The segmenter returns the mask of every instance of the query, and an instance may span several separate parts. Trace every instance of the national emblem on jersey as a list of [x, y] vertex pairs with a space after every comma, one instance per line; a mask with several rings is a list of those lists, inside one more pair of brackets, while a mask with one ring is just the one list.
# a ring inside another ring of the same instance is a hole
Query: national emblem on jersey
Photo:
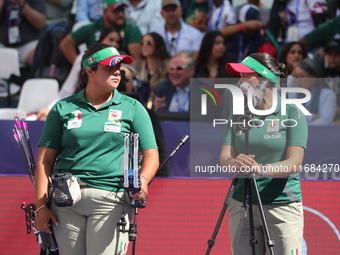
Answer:
[[68, 129], [77, 128], [81, 127], [82, 121], [82, 114], [80, 110], [76, 110], [78, 111], [74, 111], [70, 113], [70, 116], [68, 120], [68, 125], [67, 127]]
[[279, 121], [281, 120], [277, 119], [271, 119], [269, 122], [267, 129], [267, 132], [275, 132], [279, 131]]
[[122, 111], [118, 110], [110, 109], [109, 114], [108, 120], [120, 120], [122, 115]]

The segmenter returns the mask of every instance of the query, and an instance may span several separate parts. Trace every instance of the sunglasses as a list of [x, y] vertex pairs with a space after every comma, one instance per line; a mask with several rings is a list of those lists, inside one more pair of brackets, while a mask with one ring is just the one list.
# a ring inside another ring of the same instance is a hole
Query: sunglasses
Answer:
[[190, 64], [188, 65], [173, 66], [171, 66], [169, 67], [169, 71], [176, 71], [174, 70], [178, 71], [181, 71], [185, 69], [189, 68], [193, 66], [194, 65]]
[[176, 49], [174, 43], [175, 45], [176, 38], [172, 38], [170, 41], [169, 49], [171, 50], [171, 51]]
[[141, 42], [141, 46], [146, 45], [147, 46], [151, 46], [154, 44], [150, 41], [145, 41], [147, 42]]

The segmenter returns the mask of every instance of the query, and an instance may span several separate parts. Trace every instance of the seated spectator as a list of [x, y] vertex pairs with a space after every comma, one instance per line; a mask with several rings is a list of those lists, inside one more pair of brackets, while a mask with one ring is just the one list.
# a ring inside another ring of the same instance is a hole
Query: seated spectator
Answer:
[[232, 77], [225, 71], [225, 67], [227, 63], [226, 52], [226, 47], [224, 38], [221, 32], [217, 31], [211, 31], [206, 34], [203, 38], [201, 46], [198, 57], [196, 63], [195, 72], [195, 76], [198, 77], [210, 78], [212, 81], [216, 78]]
[[146, 106], [149, 99], [150, 92], [149, 83], [146, 82], [141, 80], [135, 68], [130, 65], [128, 65], [122, 64], [120, 69], [121, 71], [121, 76], [122, 78], [121, 83], [118, 88], [119, 91], [123, 91], [131, 93], [135, 93], [134, 94], [143, 105]]
[[45, 27], [46, 17], [46, 8], [43, 0], [0, 0], [0, 47], [5, 47], [16, 48], [19, 53], [19, 61], [22, 66], [28, 66], [31, 64], [38, 41], [41, 29]]
[[148, 101], [147, 108], [151, 110], [152, 106], [153, 90], [156, 85], [167, 78], [170, 56], [166, 49], [166, 47], [163, 38], [159, 34], [152, 32], [147, 34], [143, 36], [141, 43], [141, 50], [142, 56], [140, 60], [137, 60], [132, 64], [135, 68], [141, 80], [148, 83], [150, 88], [150, 97]]
[[76, 22], [88, 22], [98, 20], [102, 18], [103, 16], [103, 0], [78, 0], [77, 2], [76, 9], [76, 13], [75, 18]]
[[154, 96], [153, 109], [156, 111], [181, 112], [189, 112], [190, 81], [190, 80], [194, 75], [195, 70], [194, 67], [194, 62], [193, 58], [191, 54], [186, 52], [181, 52], [171, 58], [169, 66], [169, 77], [166, 81], [161, 82], [155, 87], [154, 92], [155, 98]]
[[[304, 46], [313, 47], [321, 45], [324, 45], [328, 43], [334, 39], [338, 39], [340, 36], [340, 16], [337, 16], [323, 23], [318, 26], [312, 31], [306, 34], [299, 40]], [[339, 7], [338, 5], [338, 11], [340, 8], [340, 6]], [[339, 5], [340, 5], [340, 1], [339, 0]]]
[[214, 0], [209, 2], [209, 14], [208, 27], [208, 31], [219, 31], [225, 27], [229, 25], [236, 24], [238, 19], [237, 14], [234, 8], [230, 2], [229, 0]]
[[[292, 74], [296, 77], [296, 86], [309, 90], [311, 93], [311, 99], [304, 105], [306, 108], [312, 115], [307, 115], [306, 117], [308, 125], [314, 125], [331, 126], [334, 120], [336, 109], [336, 97], [335, 93], [331, 89], [325, 88], [324, 79], [324, 73], [321, 67], [316, 60], [312, 60], [307, 58], [301, 61], [295, 65], [294, 69]], [[300, 93], [296, 93], [292, 95], [292, 98], [300, 98]]]
[[[133, 83], [140, 83], [139, 78], [135, 70], [128, 65], [122, 64], [120, 69], [121, 73], [123, 79], [122, 71], [124, 71], [126, 80], [125, 79], [126, 85], [122, 87], [122, 80], [118, 87], [119, 91], [122, 93], [132, 97], [138, 100], [143, 104], [143, 102], [141, 99], [140, 94], [136, 87]], [[160, 163], [164, 163], [167, 158], [167, 150], [164, 135], [160, 121], [158, 117], [153, 110], [147, 109], [147, 111], [151, 119], [159, 152], [159, 157]], [[157, 172], [156, 176], [161, 176], [163, 177], [168, 176], [168, 165], [165, 165], [161, 170]], [[124, 92], [124, 87], [126, 89]]]
[[328, 8], [328, 16], [329, 18], [333, 18], [340, 15], [340, 11], [339, 11], [337, 6], [340, 4], [340, 2], [337, 0], [326, 0]]
[[295, 41], [287, 43], [284, 47], [283, 47], [279, 57], [279, 62], [285, 64], [289, 75], [292, 73], [295, 64], [308, 57], [307, 52], [304, 46], [300, 43], [296, 41]]
[[247, 56], [253, 53], [262, 52], [268, 53], [273, 56], [276, 56], [276, 50], [274, 46], [262, 35], [260, 31], [263, 27], [262, 23], [260, 21], [260, 14], [259, 9], [256, 5], [250, 4], [246, 4], [241, 7], [238, 18], [239, 22], [237, 25], [231, 25], [222, 29], [221, 31], [223, 35], [227, 40], [227, 56], [230, 58], [231, 62], [240, 62]]
[[274, 0], [273, 4], [271, 9], [270, 18], [267, 24], [268, 28], [277, 40], [281, 43], [285, 44], [292, 41], [298, 41], [307, 34], [312, 31], [319, 25], [327, 21], [328, 11], [327, 5], [325, 0], [307, 0], [309, 1], [291, 0], [284, 1], [278, 0]]
[[[68, 75], [59, 92], [57, 98], [51, 102], [49, 106], [40, 110], [37, 114], [37, 119], [41, 120], [45, 120], [51, 108], [55, 103], [61, 99], [65, 98], [72, 95], [76, 92], [77, 88], [80, 83], [79, 75], [81, 70], [81, 60], [83, 54], [79, 54], [76, 59], [69, 74]], [[111, 27], [106, 27], [108, 28], [104, 28], [99, 39], [99, 42], [107, 44], [118, 49], [120, 48], [121, 43], [121, 39], [120, 35], [116, 29]]]
[[123, 0], [127, 6], [125, 12], [128, 20], [135, 23], [140, 29], [143, 35], [151, 31], [160, 26], [164, 26], [164, 18], [160, 15], [161, 9], [161, 0]]
[[125, 5], [122, 0], [104, 0], [103, 3], [104, 13], [103, 18], [95, 21], [87, 25], [83, 26], [77, 30], [67, 35], [60, 44], [60, 47], [63, 53], [70, 63], [74, 63], [75, 60], [78, 54], [77, 49], [80, 44], [84, 43], [88, 46], [97, 42], [99, 38], [101, 30], [106, 27], [114, 27], [120, 32], [122, 39], [121, 49], [136, 59], [140, 58], [140, 43], [142, 35], [138, 27], [126, 19], [124, 11]]
[[209, 0], [190, 0], [189, 3], [187, 10], [184, 10], [183, 1], [181, 3], [183, 10], [183, 18], [186, 23], [199, 30], [203, 32], [207, 32], [208, 30], [208, 24], [209, 4]]
[[338, 39], [330, 42], [324, 49], [327, 66], [324, 71], [325, 77], [325, 81], [328, 87], [336, 94], [337, 98], [337, 109], [336, 113], [335, 122], [336, 125], [340, 125], [340, 39]]
[[198, 53], [203, 36], [203, 34], [197, 29], [189, 25], [182, 21], [182, 17], [183, 11], [180, 4], [179, 0], [162, 0], [162, 7], [161, 14], [165, 20], [165, 26], [160, 26], [152, 32], [156, 32], [162, 36], [165, 42], [168, 52], [172, 56], [180, 52], [187, 52], [192, 53], [196, 60]]
[[325, 0], [312, 0], [308, 1], [292, 0], [288, 0], [286, 3], [286, 8], [284, 13], [287, 25], [288, 25], [285, 42], [295, 41], [299, 40], [307, 34], [315, 29], [319, 25], [327, 21], [328, 9], [327, 5]]
[[285, 40], [286, 36], [287, 24], [287, 20], [285, 19], [286, 1], [277, 0], [273, 0], [271, 9], [270, 10], [269, 18], [266, 24], [266, 29], [268, 29], [273, 36], [273, 37], [279, 44], [283, 44]]
[[45, 1], [46, 9], [46, 25], [48, 25], [53, 24], [53, 23], [62, 21], [68, 23], [70, 23], [70, 19], [71, 11], [73, 3], [73, 0], [62, 0], [64, 1], [58, 0], [59, 1], [53, 0], [47, 0]]

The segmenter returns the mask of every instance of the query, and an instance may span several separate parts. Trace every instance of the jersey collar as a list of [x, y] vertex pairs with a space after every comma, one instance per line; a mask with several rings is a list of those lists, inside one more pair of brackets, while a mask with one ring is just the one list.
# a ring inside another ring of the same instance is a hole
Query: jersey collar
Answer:
[[[112, 99], [111, 99], [109, 104], [111, 105], [114, 104], [120, 104], [122, 101], [122, 94], [116, 89], [115, 88], [114, 93]], [[90, 103], [86, 100], [85, 93], [85, 89], [84, 89], [80, 91], [77, 96], [78, 101], [83, 102]]]

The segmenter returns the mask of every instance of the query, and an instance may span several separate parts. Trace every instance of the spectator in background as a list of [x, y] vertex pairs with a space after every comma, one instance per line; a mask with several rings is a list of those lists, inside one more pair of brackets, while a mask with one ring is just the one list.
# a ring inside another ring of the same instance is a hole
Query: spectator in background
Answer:
[[189, 112], [190, 83], [190, 79], [194, 76], [195, 69], [194, 68], [194, 60], [191, 54], [186, 52], [181, 52], [171, 58], [169, 66], [169, 78], [166, 80], [160, 83], [155, 87], [154, 92], [155, 97], [154, 98], [153, 109], [156, 111], [181, 112]]
[[292, 73], [295, 64], [308, 57], [307, 52], [304, 46], [300, 43], [296, 41], [295, 41], [287, 43], [284, 47], [283, 47], [279, 57], [279, 62], [285, 64], [289, 75]]
[[164, 18], [160, 15], [161, 9], [161, 0], [124, 0], [124, 2], [127, 6], [125, 11], [127, 19], [137, 24], [141, 31], [143, 35], [151, 31], [160, 26], [164, 26]]
[[[186, 23], [203, 32], [207, 32], [208, 30], [208, 24], [209, 4], [209, 0], [190, 0], [189, 3], [188, 9], [185, 11], [183, 11], [184, 20]], [[182, 2], [181, 4], [183, 9], [184, 9], [183, 4]]]
[[148, 83], [150, 88], [150, 95], [147, 106], [148, 110], [152, 108], [153, 91], [156, 85], [162, 81], [166, 80], [168, 72], [170, 57], [169, 53], [167, 51], [163, 38], [159, 34], [152, 32], [147, 34], [143, 36], [141, 43], [141, 47], [142, 56], [140, 60], [134, 61], [133, 65], [139, 75], [139, 78], [143, 81]]
[[[76, 59], [72, 66], [71, 70], [61, 88], [59, 92], [57, 97], [47, 107], [40, 110], [37, 114], [37, 119], [41, 120], [45, 120], [50, 110], [55, 103], [60, 100], [69, 96], [73, 95], [77, 90], [78, 86], [80, 83], [81, 60], [83, 54], [79, 54]], [[99, 42], [107, 44], [119, 50], [121, 43], [121, 38], [119, 32], [115, 28], [111, 27], [107, 27], [102, 30]]]
[[102, 18], [103, 16], [103, 0], [78, 0], [77, 2], [76, 9], [76, 13], [75, 18], [76, 22], [88, 22], [97, 20]]
[[161, 14], [165, 20], [165, 26], [160, 26], [152, 32], [156, 32], [162, 36], [165, 42], [168, 51], [171, 56], [181, 52], [191, 52], [196, 60], [201, 43], [203, 35], [199, 30], [189, 25], [182, 21], [182, 17], [183, 11], [180, 4], [179, 0], [162, 0], [162, 9]]
[[313, 30], [319, 25], [326, 22], [328, 14], [328, 9], [325, 0], [308, 0], [304, 1], [296, 0], [274, 0], [270, 13], [270, 17], [266, 26], [270, 31], [278, 42], [282, 44], [285, 44], [292, 41], [297, 41]]
[[125, 5], [122, 0], [104, 0], [103, 3], [104, 14], [103, 18], [84, 26], [66, 36], [59, 45], [63, 53], [70, 63], [73, 63], [78, 55], [77, 48], [79, 44], [86, 43], [87, 47], [97, 42], [99, 38], [101, 30], [106, 27], [115, 27], [120, 33], [122, 40], [121, 49], [131, 55], [135, 59], [140, 58], [140, 43], [142, 35], [138, 27], [126, 19], [124, 11]]
[[209, 14], [208, 27], [208, 31], [215, 31], [220, 30], [229, 25], [236, 24], [237, 22], [237, 14], [234, 8], [230, 2], [229, 0], [213, 0], [209, 2]]
[[195, 77], [199, 77], [210, 78], [212, 81], [216, 78], [232, 77], [225, 71], [225, 67], [227, 63], [226, 52], [226, 47], [224, 37], [220, 31], [211, 31], [206, 34], [203, 38], [200, 50], [196, 62], [195, 73]]
[[270, 10], [269, 19], [267, 22], [266, 27], [270, 32], [273, 36], [276, 41], [280, 44], [284, 44], [283, 43], [286, 37], [287, 24], [284, 13], [285, 13], [286, 7], [286, 1], [278, 0], [273, 0], [272, 6]]
[[[160, 121], [158, 117], [153, 110], [146, 109], [150, 117], [155, 135], [156, 141], [158, 147], [160, 164], [162, 164], [166, 159], [168, 155], [163, 130]], [[122, 87], [126, 87], [126, 92], [120, 90], [121, 93], [133, 97], [138, 100], [143, 104], [140, 93], [134, 84], [135, 83], [141, 83], [141, 82], [137, 73], [130, 65], [122, 64], [120, 68], [120, 72], [125, 71], [125, 79], [126, 85]], [[157, 176], [161, 176], [163, 177], [168, 176], [168, 166], [167, 164], [155, 174]], [[121, 81], [119, 87], [123, 85]], [[123, 74], [122, 77], [123, 80]]]
[[267, 53], [273, 56], [276, 56], [276, 50], [274, 46], [262, 35], [260, 30], [264, 27], [260, 21], [260, 14], [259, 9], [256, 5], [250, 4], [246, 4], [241, 7], [238, 18], [239, 22], [237, 25], [231, 25], [222, 29], [221, 31], [224, 36], [227, 40], [227, 55], [232, 62], [240, 62], [247, 56], [253, 53], [262, 52]]
[[46, 10], [46, 25], [48, 25], [53, 24], [53, 23], [62, 21], [68, 23], [70, 23], [70, 15], [73, 3], [73, 0], [45, 0]]
[[336, 39], [340, 38], [340, 16], [338, 16], [334, 18], [327, 21], [327, 22], [323, 23], [311, 32], [307, 34], [302, 38], [299, 41], [305, 46], [313, 46], [324, 45], [328, 43], [334, 39]]
[[5, 47], [16, 48], [19, 53], [19, 60], [21, 65], [25, 66], [31, 64], [38, 41], [41, 29], [45, 27], [46, 17], [46, 10], [44, 0], [0, 0], [0, 47]]
[[327, 21], [328, 10], [327, 5], [325, 0], [309, 0], [305, 1], [297, 0], [287, 0], [286, 3], [286, 7], [285, 12], [281, 14], [284, 15], [286, 22], [288, 26], [286, 34], [286, 42], [295, 41], [299, 40], [305, 35], [314, 30], [314, 28], [323, 23]]
[[333, 18], [340, 15], [340, 11], [339, 11], [337, 6], [340, 2], [340, 1], [336, 0], [326, 0], [326, 1], [328, 8], [328, 16], [329, 18]]
[[[211, 31], [206, 33], [203, 38], [198, 57], [196, 61], [195, 72], [194, 77], [198, 79], [192, 80], [191, 85], [192, 83], [190, 94], [190, 121], [212, 121], [215, 119], [227, 119], [232, 109], [232, 96], [229, 90], [216, 88], [215, 90], [220, 97], [220, 103], [218, 104], [209, 98], [206, 101], [206, 111], [210, 114], [202, 114], [202, 103], [200, 99], [202, 94], [202, 87], [209, 90], [209, 89], [213, 88], [215, 83], [219, 83], [219, 78], [227, 78], [234, 77], [225, 71], [226, 64], [229, 62], [226, 56], [226, 46], [224, 38], [220, 31]], [[223, 79], [223, 82], [233, 83], [233, 81]]]
[[324, 49], [327, 66], [324, 71], [325, 79], [325, 81], [328, 87], [336, 94], [337, 100], [337, 107], [335, 119], [335, 125], [340, 125], [340, 39], [338, 39], [331, 41]]
[[[335, 93], [331, 89], [325, 88], [324, 79], [324, 73], [321, 67], [317, 61], [310, 59], [306, 58], [301, 61], [295, 65], [292, 75], [296, 77], [296, 86], [302, 88], [309, 90], [311, 93], [311, 99], [304, 105], [306, 108], [312, 115], [306, 115], [308, 125], [332, 126], [336, 111], [336, 97]], [[300, 98], [300, 93], [293, 93], [291, 98]]]

